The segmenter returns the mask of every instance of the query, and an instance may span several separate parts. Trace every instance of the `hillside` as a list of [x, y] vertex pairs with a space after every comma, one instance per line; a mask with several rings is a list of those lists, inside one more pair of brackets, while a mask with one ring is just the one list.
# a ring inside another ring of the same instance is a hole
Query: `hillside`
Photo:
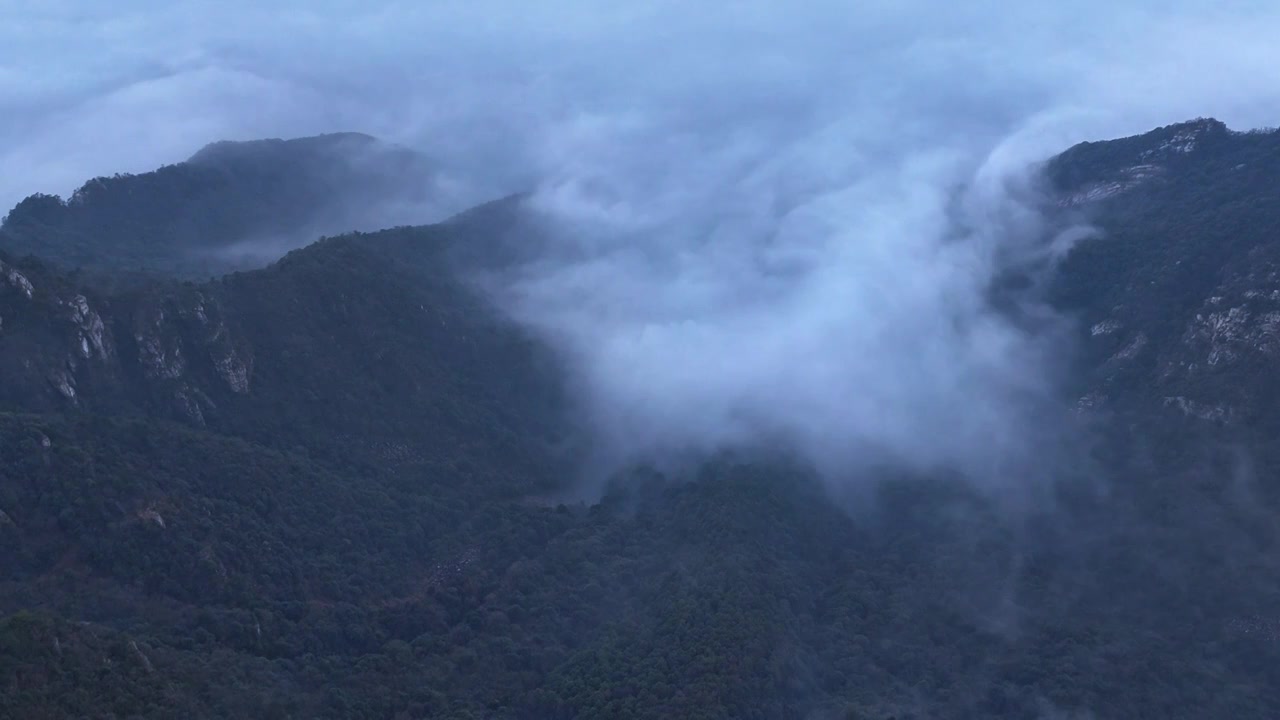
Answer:
[[450, 241], [449, 226], [338, 237], [292, 253], [266, 269], [197, 284], [158, 280], [114, 294], [97, 291], [41, 264], [4, 262], [6, 284], [1, 285], [0, 398], [7, 408], [38, 412], [82, 411], [101, 414], [143, 414], [288, 447], [298, 444], [343, 458], [376, 458], [376, 446], [400, 448], [405, 457], [422, 457], [427, 448], [483, 447], [486, 459], [503, 455], [491, 442], [514, 446], [545, 433], [556, 391], [549, 357], [519, 330], [493, 312], [445, 268], [444, 248]]
[[[1233, 132], [1215, 120], [1200, 120], [1161, 128], [1139, 137], [1076, 146], [1052, 161], [1048, 173], [1061, 189], [1060, 207], [1075, 220], [1094, 224], [1099, 236], [1083, 243], [1068, 258], [1056, 281], [1055, 302], [1078, 317], [1083, 346], [1080, 405], [1093, 413], [1122, 413], [1149, 433], [1167, 431], [1170, 445], [1180, 433], [1210, 434], [1226, 442], [1242, 442], [1269, 477], [1280, 470], [1280, 448], [1273, 442], [1280, 430], [1280, 385], [1273, 379], [1280, 346], [1280, 131]], [[1257, 489], [1274, 502], [1280, 487], [1266, 482]]]
[[[1066, 150], [1045, 168], [1053, 215], [1100, 230], [1073, 249], [1053, 282], [1052, 300], [1076, 322], [1081, 340], [1068, 395], [1089, 433], [1073, 476], [1014, 514], [949, 478], [883, 474], [867, 478], [868, 496], [846, 504], [806, 467], [776, 454], [721, 454], [696, 467], [624, 469], [592, 503], [566, 500], [580, 470], [571, 409], [555, 354], [489, 307], [459, 268], [490, 267], [536, 253], [543, 228], [530, 225], [518, 197], [479, 207], [443, 224], [328, 237], [261, 268], [203, 282], [147, 277], [114, 284], [65, 269], [65, 257], [27, 257], [46, 232], [58, 249], [65, 224], [25, 225], [28, 244], [0, 250], [0, 510], [0, 717], [689, 718], [1274, 717], [1280, 705], [1280, 630], [1275, 421], [1274, 272], [1280, 133], [1236, 134], [1209, 120]], [[214, 145], [208, 152], [233, 165], [258, 147]], [[104, 194], [97, 217], [109, 218], [119, 200]]]
[[434, 191], [434, 176], [427, 160], [416, 153], [354, 132], [295, 139], [213, 143], [183, 162], [138, 175], [120, 175], [91, 179], [65, 200], [48, 194], [28, 197], [11, 210], [0, 227], [3, 249], [17, 257], [30, 254], [67, 269], [149, 271], [203, 278], [229, 270], [259, 267], [321, 235], [424, 222]]

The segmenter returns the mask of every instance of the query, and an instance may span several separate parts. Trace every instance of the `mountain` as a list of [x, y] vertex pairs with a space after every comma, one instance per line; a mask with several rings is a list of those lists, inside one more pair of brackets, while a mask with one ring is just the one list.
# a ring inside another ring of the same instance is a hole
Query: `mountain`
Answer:
[[203, 278], [229, 270], [261, 266], [321, 235], [415, 223], [430, 219], [435, 179], [429, 162], [419, 154], [357, 133], [340, 133], [298, 139], [213, 143], [183, 162], [138, 175], [121, 175], [91, 179], [64, 201], [56, 196], [33, 195], [11, 209], [0, 228], [4, 249], [16, 256], [33, 255], [67, 268], [163, 272]]
[[[528, 257], [546, 239], [518, 196], [481, 206], [444, 223], [330, 237], [292, 251], [264, 267], [200, 282], [151, 274], [118, 282], [105, 259], [95, 274], [68, 269], [66, 221], [34, 223], [42, 207], [73, 215], [77, 205], [26, 200], [24, 246], [0, 237], [0, 557], [0, 717], [912, 718], [1274, 717], [1280, 705], [1280, 581], [1271, 327], [1275, 215], [1280, 133], [1234, 133], [1207, 119], [1067, 150], [1046, 165], [1047, 213], [1063, 226], [1096, 228], [1068, 253], [1048, 292], [1080, 331], [1068, 397], [1088, 431], [1080, 472], [1092, 480], [1054, 487], [1032, 510], [1008, 514], [980, 493], [942, 478], [885, 474], [871, 482], [874, 509], [844, 506], [812, 471], [786, 458], [725, 453], [693, 468], [624, 470], [594, 503], [558, 501], [579, 478], [573, 419], [557, 355], [489, 306], [471, 272]], [[95, 200], [94, 218], [127, 217], [141, 227], [172, 227], [172, 193], [157, 177]], [[209, 148], [238, 171], [284, 146], [274, 142]], [[212, 216], [229, 216], [250, 191], [238, 187], [209, 198]], [[77, 229], [83, 239], [125, 237], [118, 224]]]
[[[549, 391], [539, 398], [538, 387], [551, 387], [549, 362], [526, 336], [486, 307], [457, 279], [442, 270], [450, 225], [334, 238], [294, 252], [265, 270], [231, 275], [202, 284], [161, 280], [114, 294], [98, 292], [38, 263], [3, 262], [6, 284], [0, 287], [0, 367], [5, 368], [0, 397], [9, 408], [38, 412], [81, 411], [104, 414], [145, 414], [230, 434], [315, 443], [318, 449], [352, 454], [339, 437], [380, 438], [386, 442], [474, 444], [497, 428], [508, 434], [540, 434], [528, 418], [518, 422], [516, 410], [550, 400]], [[402, 262], [409, 255], [439, 256], [437, 264]], [[546, 413], [536, 419], [546, 429]]]
[[[1160, 128], [1143, 136], [1077, 146], [1054, 159], [1047, 172], [1060, 191], [1059, 207], [1076, 221], [1094, 225], [1097, 235], [1076, 248], [1065, 261], [1053, 292], [1056, 303], [1077, 316], [1082, 332], [1081, 406], [1094, 413], [1119, 413], [1142, 419], [1145, 426], [1182, 427], [1245, 443], [1268, 469], [1280, 469], [1280, 447], [1273, 447], [1280, 427], [1280, 384], [1274, 380], [1274, 367], [1280, 356], [1280, 144], [1280, 131], [1233, 132], [1215, 120], [1199, 120]], [[1260, 490], [1273, 495], [1280, 488], [1270, 485]]]

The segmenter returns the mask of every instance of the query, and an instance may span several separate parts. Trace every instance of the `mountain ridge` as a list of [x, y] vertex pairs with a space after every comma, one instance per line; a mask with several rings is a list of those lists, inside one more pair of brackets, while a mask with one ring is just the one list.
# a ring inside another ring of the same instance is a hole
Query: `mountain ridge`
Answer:
[[1080, 352], [1067, 396], [1094, 432], [1085, 458], [1092, 484], [1052, 486], [1044, 503], [1012, 515], [950, 478], [875, 475], [856, 507], [845, 507], [812, 471], [786, 458], [721, 455], [689, 468], [623, 468], [592, 502], [548, 501], [576, 480], [572, 417], [558, 357], [487, 303], [469, 273], [527, 259], [545, 239], [517, 195], [481, 206], [439, 224], [326, 237], [257, 268], [202, 282], [153, 275], [120, 288], [0, 247], [0, 541], [15, 549], [0, 558], [0, 715], [156, 717], [691, 717], [934, 718], [1083, 716], [1270, 717], [1280, 703], [1274, 606], [1280, 598], [1277, 417], [1280, 295], [1280, 134], [1237, 134], [1204, 120], [1069, 149], [1047, 164], [1052, 221], [1097, 229], [1067, 252], [1048, 297], [1076, 325]]
[[38, 194], [22, 200], [6, 215], [0, 229], [4, 247], [14, 255], [33, 254], [70, 270], [81, 267], [108, 272], [135, 270], [186, 277], [203, 277], [259, 266], [322, 235], [429, 221], [434, 210], [436, 177], [429, 161], [419, 153], [357, 133], [339, 133], [294, 139], [212, 143], [181, 162], [136, 175], [91, 178], [64, 201], [57, 196]]

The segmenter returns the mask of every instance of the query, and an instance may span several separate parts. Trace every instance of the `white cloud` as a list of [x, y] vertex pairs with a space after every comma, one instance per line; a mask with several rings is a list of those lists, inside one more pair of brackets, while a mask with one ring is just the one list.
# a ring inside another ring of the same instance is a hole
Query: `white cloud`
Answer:
[[[1027, 432], [1053, 382], [1045, 340], [993, 314], [984, 294], [1002, 249], [1040, 232], [1013, 188], [1024, 164], [1076, 141], [1133, 132], [1195, 116], [1214, 115], [1235, 126], [1273, 125], [1280, 105], [1280, 11], [1271, 4], [1132, 3], [747, 2], [715, 5], [671, 2], [480, 2], [234, 2], [0, 5], [0, 200], [11, 203], [29, 191], [67, 192], [91, 175], [148, 168], [182, 158], [210, 140], [358, 129], [418, 147], [435, 157], [461, 192], [458, 205], [537, 185], [537, 204], [580, 244], [576, 252], [528, 267], [504, 297], [515, 314], [557, 339], [573, 358], [603, 441], [623, 450], [733, 442], [768, 434], [788, 437], [803, 450], [839, 463], [870, 455], [985, 472], [1027, 450]], [[953, 190], [972, 188], [957, 207]], [[957, 240], [957, 216], [970, 231]]]

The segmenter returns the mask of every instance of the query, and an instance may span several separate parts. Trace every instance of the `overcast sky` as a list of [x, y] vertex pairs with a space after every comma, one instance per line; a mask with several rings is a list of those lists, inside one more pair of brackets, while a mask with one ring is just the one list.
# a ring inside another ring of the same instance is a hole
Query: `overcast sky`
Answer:
[[1238, 127], [1274, 123], [1280, 76], [1274, 40], [1280, 16], [1274, 3], [1082, 2], [753, 2], [717, 3], [440, 0], [431, 3], [359, 1], [84, 2], [3, 0], [0, 10], [0, 200], [6, 204], [33, 190], [65, 193], [93, 174], [142, 170], [183, 158], [209, 141], [359, 129], [411, 145], [467, 167], [471, 183], [510, 182], [573, 163], [577, 143], [611, 143], [614, 135], [679, 134], [684, 141], [725, 146], [737, 140], [789, 139], [857, 118], [863, 137], [888, 132], [945, 144], [964, 139], [980, 147], [1030, 124], [1052, 125], [1051, 145], [1096, 135], [1132, 132], [1198, 115], [1215, 115]]
[[[873, 448], [927, 467], [946, 465], [981, 473], [1006, 446], [1025, 449], [1027, 413], [1052, 387], [1051, 348], [993, 313], [984, 300], [997, 248], [1027, 242], [1041, 230], [1015, 191], [1025, 163], [1082, 140], [1129, 134], [1197, 116], [1214, 116], [1239, 129], [1280, 123], [1280, 7], [1274, 3], [1132, 2], [757, 2], [374, 2], [22, 2], [0, 0], [0, 204], [37, 191], [65, 194], [93, 175], [145, 170], [184, 158], [209, 141], [358, 130], [418, 148], [436, 160], [457, 191], [455, 207], [534, 187], [537, 204], [592, 251], [528, 267], [499, 297], [512, 313], [560, 344], [577, 369], [583, 401], [619, 452], [736, 442], [763, 433], [787, 437], [816, 457], [848, 462], [847, 447]], [[957, 186], [969, 187], [961, 211], [971, 237], [955, 245], [948, 205]]]

